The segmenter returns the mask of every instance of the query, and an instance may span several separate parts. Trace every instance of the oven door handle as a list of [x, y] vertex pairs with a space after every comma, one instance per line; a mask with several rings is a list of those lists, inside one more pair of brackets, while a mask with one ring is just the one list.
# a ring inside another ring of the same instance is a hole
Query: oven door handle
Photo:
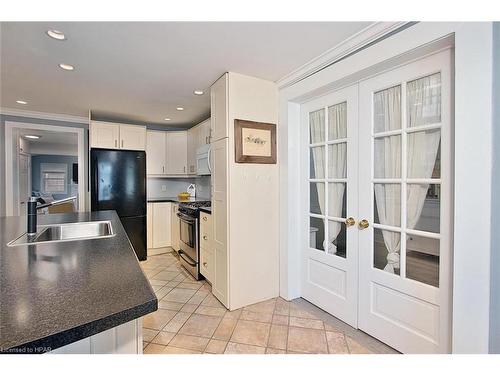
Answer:
[[[193, 267], [197, 266], [197, 263], [193, 263], [190, 258], [183, 250], [179, 250], [178, 253], [181, 258], [187, 263], [191, 266]], [[188, 259], [187, 259], [182, 255], [185, 254]]]
[[188, 216], [178, 212], [177, 215], [180, 219], [189, 223], [195, 223], [196, 221], [196, 219], [194, 219]]

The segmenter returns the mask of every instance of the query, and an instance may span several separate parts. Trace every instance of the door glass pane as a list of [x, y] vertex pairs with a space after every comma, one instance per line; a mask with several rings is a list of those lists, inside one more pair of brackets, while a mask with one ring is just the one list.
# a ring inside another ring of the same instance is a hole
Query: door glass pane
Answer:
[[328, 108], [328, 140], [342, 139], [347, 137], [347, 102], [346, 102], [335, 105]]
[[436, 233], [440, 232], [440, 184], [407, 184], [407, 228]]
[[408, 134], [407, 149], [407, 174], [408, 178], [440, 178], [440, 146], [441, 134], [440, 129], [432, 129], [434, 130], [421, 131]]
[[346, 237], [347, 233], [346, 230], [346, 226], [344, 222], [329, 220], [328, 234], [329, 238], [328, 244], [327, 253], [346, 258]]
[[400, 233], [374, 228], [374, 262], [373, 266], [378, 269], [380, 269], [390, 273], [400, 274], [400, 262], [399, 257], [401, 236]]
[[428, 238], [420, 236], [416, 236], [408, 234], [407, 236], [406, 249], [406, 277], [418, 281], [434, 286], [439, 287], [439, 270], [440, 248], [440, 241], [437, 239]]
[[325, 233], [324, 223], [323, 219], [316, 218], [314, 217], [310, 217], [310, 240], [309, 247], [315, 249], [320, 250], [324, 250], [323, 246]]
[[347, 196], [346, 183], [328, 183], [328, 216], [342, 218], [346, 218], [346, 210]]
[[320, 146], [318, 147], [310, 147], [310, 178], [315, 179], [323, 179], [325, 176], [325, 146]]
[[394, 135], [396, 136], [391, 136], [376, 138], [374, 141], [374, 178], [401, 178], [401, 135]]
[[400, 184], [374, 184], [374, 222], [377, 223], [390, 226], [395, 226], [399, 227], [401, 224], [401, 188]]
[[322, 109], [309, 113], [310, 137], [310, 143], [312, 144], [326, 141], [325, 140], [325, 111], [326, 110]]
[[407, 83], [407, 111], [408, 127], [411, 127], [436, 123], [441, 121], [441, 73], [437, 73], [432, 75], [415, 80]]
[[325, 215], [325, 183], [321, 183], [311, 182], [310, 185], [310, 212], [316, 214]]
[[328, 145], [328, 178], [347, 178], [347, 143], [340, 143], [338, 144]]
[[383, 132], [401, 129], [401, 86], [397, 86], [374, 93], [374, 133], [378, 133]]

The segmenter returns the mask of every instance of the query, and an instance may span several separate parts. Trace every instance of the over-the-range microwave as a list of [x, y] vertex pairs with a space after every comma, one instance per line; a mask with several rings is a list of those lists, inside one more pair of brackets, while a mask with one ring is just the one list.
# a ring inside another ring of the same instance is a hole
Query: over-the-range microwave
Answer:
[[210, 143], [205, 145], [201, 146], [197, 149], [197, 154], [196, 158], [197, 162], [197, 175], [211, 175], [210, 156], [211, 151], [211, 147]]

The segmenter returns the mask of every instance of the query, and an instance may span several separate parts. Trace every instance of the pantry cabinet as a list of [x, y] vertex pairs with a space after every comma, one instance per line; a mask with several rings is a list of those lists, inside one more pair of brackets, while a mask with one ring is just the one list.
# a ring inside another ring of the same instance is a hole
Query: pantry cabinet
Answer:
[[228, 137], [228, 129], [229, 125], [228, 116], [228, 73], [226, 73], [218, 79], [211, 87], [211, 136], [212, 141], [216, 141], [226, 137]]
[[92, 121], [90, 124], [90, 147], [95, 148], [120, 149], [127, 150], [146, 150], [146, 127], [134, 125], [113, 123], [97, 121]]

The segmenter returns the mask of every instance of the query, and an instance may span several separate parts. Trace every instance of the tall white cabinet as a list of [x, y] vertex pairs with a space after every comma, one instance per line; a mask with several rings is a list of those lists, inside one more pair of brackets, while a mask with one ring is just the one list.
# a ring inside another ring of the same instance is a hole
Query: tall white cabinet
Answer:
[[212, 292], [225, 306], [232, 310], [278, 296], [279, 292], [279, 177], [278, 164], [248, 164], [234, 163], [234, 120], [239, 119], [277, 124], [278, 102], [278, 91], [275, 83], [234, 73], [226, 73], [211, 86], [212, 184], [212, 213], [213, 239], [212, 243], [214, 268], [212, 279]]

